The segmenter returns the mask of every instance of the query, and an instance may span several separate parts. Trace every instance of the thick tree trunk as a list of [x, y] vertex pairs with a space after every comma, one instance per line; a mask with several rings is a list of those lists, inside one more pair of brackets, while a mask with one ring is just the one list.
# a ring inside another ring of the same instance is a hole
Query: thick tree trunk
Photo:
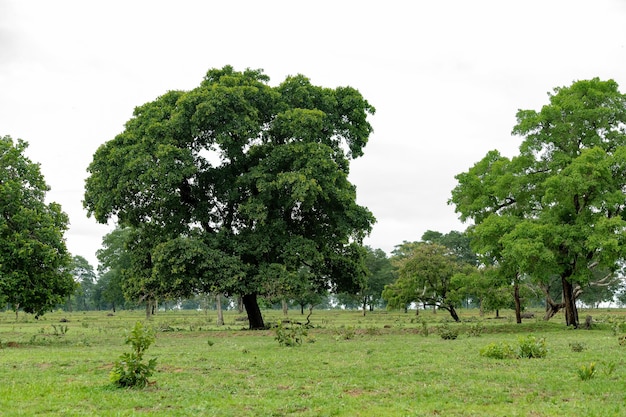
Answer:
[[574, 326], [574, 328], [578, 328], [579, 325], [578, 316], [574, 293], [574, 288], [572, 284], [568, 281], [566, 277], [562, 277], [563, 295], [563, 302], [565, 306], [565, 310], [566, 326]]
[[246, 310], [249, 322], [249, 326], [250, 330], [256, 330], [265, 329], [263, 318], [258, 304], [257, 298], [257, 294], [247, 294], [242, 297], [242, 300]]
[[514, 284], [514, 297], [515, 309], [516, 321], [517, 325], [522, 323], [521, 310], [521, 303], [519, 291], [519, 285], [516, 280]]
[[224, 320], [222, 308], [221, 298], [221, 294], [217, 293], [215, 297], [216, 302], [217, 316], [217, 325], [219, 326], [223, 326], [224, 324]]
[[284, 299], [281, 300], [282, 307], [282, 311], [284, 316], [288, 316], [288, 305], [286, 300]]

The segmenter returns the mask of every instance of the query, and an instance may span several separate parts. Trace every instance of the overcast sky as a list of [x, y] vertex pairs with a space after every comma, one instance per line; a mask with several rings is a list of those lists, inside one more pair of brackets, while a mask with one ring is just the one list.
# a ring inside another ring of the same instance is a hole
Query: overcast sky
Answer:
[[51, 189], [47, 199], [60, 203], [72, 222], [66, 237], [69, 250], [96, 265], [95, 251], [100, 248], [102, 236], [112, 229], [87, 217], [82, 205], [85, 171], [98, 147], [122, 131], [135, 106], [151, 101], [169, 90], [189, 90], [199, 85], [207, 69], [231, 65], [237, 70], [262, 68], [276, 86], [288, 75], [305, 74], [314, 84], [326, 87], [351, 86], [358, 89], [378, 111], [370, 120], [375, 129], [363, 156], [352, 163], [351, 180], [357, 186], [358, 202], [368, 207], [378, 220], [366, 244], [389, 252], [401, 242], [419, 240], [427, 229], [445, 232], [466, 229], [447, 202], [457, 174], [467, 170], [493, 148], [508, 156], [516, 154], [521, 139], [510, 135], [518, 109], [541, 109], [553, 88], [588, 78], [614, 79], [626, 93], [626, 0], [547, 0], [319, 1], [312, 2], [257, 0], [244, 1], [64, 0], [0, 0], [0, 134], [29, 141], [28, 156], [40, 166]]

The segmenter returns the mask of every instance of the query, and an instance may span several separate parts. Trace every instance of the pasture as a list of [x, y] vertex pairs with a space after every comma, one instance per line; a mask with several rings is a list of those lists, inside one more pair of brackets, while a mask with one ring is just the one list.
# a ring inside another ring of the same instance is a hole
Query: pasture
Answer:
[[[108, 381], [111, 368], [120, 355], [130, 349], [124, 342], [125, 332], [145, 316], [140, 310], [119, 312], [109, 317], [106, 312], [53, 312], [36, 321], [31, 315], [0, 312], [0, 416], [407, 416], [626, 416], [626, 347], [618, 343], [625, 317], [622, 310], [580, 311], [581, 319], [592, 313], [596, 322], [591, 330], [567, 330], [560, 315], [548, 322], [533, 318], [515, 325], [512, 312], [503, 312], [504, 319], [479, 318], [475, 311], [460, 311], [461, 323], [449, 322], [448, 314], [427, 312], [370, 312], [364, 317], [357, 311], [312, 311], [311, 325], [300, 347], [279, 347], [275, 330], [247, 331], [237, 312], [225, 312], [225, 326], [217, 327], [214, 312], [162, 311], [146, 324], [157, 330], [156, 342], [146, 351], [146, 358], [157, 357], [157, 371], [151, 378], [152, 383], [144, 389], [119, 389]], [[493, 359], [479, 354], [486, 345], [508, 343], [515, 346], [520, 338], [530, 335], [545, 339], [548, 352], [544, 358], [522, 359]], [[454, 341], [440, 338], [443, 323], [460, 334]], [[266, 323], [275, 323], [284, 318], [281, 311], [263, 311]], [[581, 371], [593, 365], [595, 373], [588, 379], [581, 378]], [[289, 311], [289, 319], [305, 321], [298, 311]]]

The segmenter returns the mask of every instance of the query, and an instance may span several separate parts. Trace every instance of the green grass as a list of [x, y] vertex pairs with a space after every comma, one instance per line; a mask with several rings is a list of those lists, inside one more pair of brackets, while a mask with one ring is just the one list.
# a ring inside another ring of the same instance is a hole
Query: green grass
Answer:
[[[147, 350], [146, 358], [158, 357], [157, 371], [146, 389], [118, 389], [108, 381], [112, 363], [131, 347], [124, 345], [124, 332], [144, 317], [141, 312], [121, 312], [110, 318], [105, 312], [85, 313], [51, 313], [38, 320], [22, 314], [16, 323], [13, 313], [0, 314], [0, 416], [38, 415], [63, 416], [379, 416], [620, 416], [626, 407], [626, 346], [620, 346], [611, 323], [624, 320], [623, 312], [591, 312], [601, 322], [591, 331], [567, 329], [559, 316], [548, 322], [529, 320], [518, 326], [509, 319], [481, 320], [474, 311], [462, 311], [462, 323], [447, 323], [461, 331], [457, 340], [443, 340], [435, 331], [449, 316], [427, 312], [416, 318], [414, 314], [375, 312], [363, 317], [360, 312], [314, 311], [307, 341], [297, 347], [279, 347], [274, 331], [244, 331], [236, 313], [228, 312], [225, 327], [216, 328], [214, 315], [201, 312], [160, 312], [149, 324], [159, 330], [156, 343]], [[505, 342], [517, 346], [519, 336], [532, 335], [546, 339], [548, 350], [546, 358], [497, 360], [480, 356], [480, 349], [491, 343]], [[592, 379], [580, 380], [579, 368], [595, 362], [597, 371]], [[480, 337], [470, 337], [468, 329], [477, 323], [485, 325]], [[263, 312], [268, 323], [282, 319], [281, 311]], [[62, 318], [68, 319], [66, 335], [54, 333]], [[426, 322], [432, 333], [424, 337], [422, 320]], [[291, 320], [304, 320], [298, 312], [290, 311]], [[572, 350], [573, 343], [586, 346], [579, 352]]]

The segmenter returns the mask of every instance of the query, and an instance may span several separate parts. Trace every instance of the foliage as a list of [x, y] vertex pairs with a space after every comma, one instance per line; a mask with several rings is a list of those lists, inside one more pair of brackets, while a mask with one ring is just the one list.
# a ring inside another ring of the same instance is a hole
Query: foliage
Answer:
[[155, 332], [151, 329], [145, 328], [141, 322], [137, 321], [131, 332], [127, 335], [125, 343], [131, 345], [131, 352], [127, 352], [121, 355], [119, 360], [115, 362], [110, 375], [110, 381], [121, 387], [132, 387], [142, 388], [148, 385], [150, 376], [155, 372], [157, 358], [151, 358], [148, 362], [144, 362], [143, 356], [145, 352], [155, 340]]
[[439, 326], [438, 327], [438, 333], [442, 339], [447, 340], [456, 340], [459, 334], [459, 329], [456, 327], [451, 327], [446, 323], [443, 324]]
[[473, 337], [480, 337], [483, 333], [485, 331], [485, 327], [483, 323], [481, 322], [470, 323], [468, 330], [467, 331], [468, 336]]
[[577, 373], [580, 379], [580, 380], [585, 381], [594, 378], [596, 371], [595, 363], [593, 362], [592, 362], [588, 365], [582, 365], [578, 368]]
[[[137, 107], [123, 132], [98, 149], [88, 169], [84, 203], [88, 213], [103, 223], [116, 216], [122, 226], [131, 226], [139, 230], [135, 245], [130, 245], [134, 285], [131, 290], [142, 298], [169, 296], [189, 288], [187, 284], [179, 282], [181, 265], [176, 258], [159, 257], [159, 252], [181, 251], [188, 237], [193, 237], [192, 246], [216, 260], [220, 258], [236, 262], [241, 273], [235, 280], [222, 274], [204, 276], [204, 283], [219, 292], [242, 295], [251, 328], [264, 328], [258, 299], [276, 276], [276, 265], [282, 265], [288, 273], [278, 275], [279, 279], [297, 277], [296, 273], [303, 265], [311, 268], [310, 281], [320, 294], [327, 290], [355, 292], [362, 288], [365, 272], [361, 242], [375, 221], [372, 212], [356, 203], [356, 189], [348, 180], [350, 160], [361, 156], [372, 129], [367, 118], [375, 109], [352, 87], [323, 88], [315, 86], [303, 75], [289, 77], [276, 87], [268, 86], [269, 78], [260, 70], [235, 71], [231, 66], [208, 71], [200, 86], [190, 91], [171, 91], [153, 101]], [[160, 260], [155, 269], [152, 255]]]
[[537, 338], [531, 334], [527, 336], [518, 338], [519, 344], [519, 357], [524, 358], [544, 358], [547, 354], [548, 351], [546, 345], [545, 338]]
[[28, 313], [34, 313], [38, 316], [60, 304], [64, 298], [73, 293], [76, 287], [70, 273], [71, 257], [67, 250], [63, 236], [68, 227], [68, 218], [57, 203], [45, 203], [45, 196], [49, 188], [46, 184], [37, 164], [30, 161], [25, 155], [28, 144], [22, 140], [15, 142], [8, 136], [0, 137], [0, 302], [10, 304], [15, 310], [22, 309]]
[[335, 339], [338, 340], [349, 340], [353, 339], [356, 335], [356, 330], [354, 326], [341, 326], [340, 328], [336, 329], [336, 335]]
[[569, 343], [570, 349], [574, 352], [581, 352], [586, 349], [586, 348], [585, 344], [578, 342], [571, 342]]
[[537, 338], [532, 335], [521, 337], [518, 338], [519, 345], [517, 349], [515, 349], [507, 342], [492, 343], [480, 349], [480, 355], [496, 359], [530, 358], [544, 358], [547, 354], [545, 338]]
[[[509, 277], [529, 275], [539, 282], [556, 275], [561, 281], [567, 325], [578, 326], [574, 288], [578, 285], [584, 286], [591, 280], [593, 268], [615, 271], [626, 254], [626, 221], [624, 217], [626, 206], [623, 190], [626, 185], [626, 96], [619, 92], [617, 82], [594, 79], [574, 82], [570, 87], [556, 88], [549, 97], [550, 102], [539, 111], [519, 110], [513, 133], [523, 137], [519, 155], [510, 159], [493, 150], [467, 172], [457, 175], [458, 184], [452, 192], [451, 202], [463, 221], [473, 219], [476, 234], [484, 237], [479, 252], [494, 259], [505, 268]], [[552, 303], [554, 309], [562, 308], [558, 303]], [[498, 232], [492, 233], [494, 225], [498, 225]]]
[[518, 353], [509, 343], [505, 342], [493, 342], [480, 349], [480, 355], [486, 357], [494, 359], [513, 359], [518, 357]]
[[446, 247], [432, 243], [421, 243], [414, 246], [412, 250], [403, 257], [396, 260], [398, 279], [392, 284], [386, 286], [382, 296], [388, 303], [388, 308], [405, 308], [410, 302], [416, 302], [448, 310], [455, 321], [459, 321], [455, 308], [460, 304], [461, 294], [457, 291], [461, 288], [459, 277], [461, 272], [469, 272], [473, 267], [458, 263], [455, 255]]
[[76, 255], [72, 257], [72, 275], [78, 284], [76, 291], [74, 293], [74, 301], [76, 310], [90, 310], [95, 308], [94, 301], [96, 282], [96, 275], [93, 266], [82, 256]]
[[130, 254], [126, 249], [126, 243], [130, 237], [131, 229], [118, 226], [102, 238], [102, 248], [95, 252], [99, 262], [98, 270], [99, 276], [94, 293], [95, 301], [100, 308], [111, 308], [115, 311], [117, 306], [122, 306], [125, 302], [123, 286], [124, 278], [124, 274], [130, 266]]
[[428, 230], [422, 235], [421, 242], [438, 244], [451, 250], [456, 257], [458, 262], [462, 264], [477, 265], [478, 263], [478, 257], [471, 247], [471, 239], [467, 234], [456, 231], [451, 231], [445, 234], [436, 231]]
[[297, 325], [285, 326], [282, 321], [278, 321], [278, 323], [275, 329], [276, 337], [275, 335], [275, 340], [277, 340], [280, 346], [292, 347], [295, 346], [300, 346], [307, 335], [307, 329], [302, 325]]
[[365, 279], [362, 286], [358, 292], [354, 293], [343, 293], [337, 294], [338, 302], [348, 308], [362, 308], [365, 313], [367, 305], [371, 311], [382, 303], [382, 292], [387, 284], [392, 283], [395, 279], [391, 262], [386, 253], [380, 249], [374, 249], [368, 246], [365, 246], [366, 255], [364, 261], [366, 272]]

